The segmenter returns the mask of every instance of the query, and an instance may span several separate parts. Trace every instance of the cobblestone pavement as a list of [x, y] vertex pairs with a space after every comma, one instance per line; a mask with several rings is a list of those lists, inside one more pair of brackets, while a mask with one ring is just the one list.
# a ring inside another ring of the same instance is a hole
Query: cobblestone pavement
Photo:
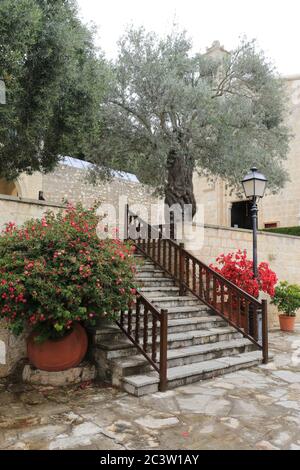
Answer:
[[133, 397], [110, 387], [87, 384], [60, 389], [32, 386], [15, 383], [0, 383], [0, 449], [149, 449], [300, 449], [300, 326], [294, 334], [284, 334], [278, 331], [271, 334], [271, 349], [274, 354], [273, 360], [267, 365], [236, 372], [215, 379], [186, 386], [164, 393], [157, 393], [141, 398]]

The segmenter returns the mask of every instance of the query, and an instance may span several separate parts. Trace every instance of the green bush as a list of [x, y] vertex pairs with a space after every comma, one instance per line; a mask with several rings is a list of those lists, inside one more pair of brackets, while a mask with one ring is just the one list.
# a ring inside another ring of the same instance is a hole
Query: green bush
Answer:
[[291, 316], [296, 316], [296, 312], [300, 307], [300, 286], [296, 284], [290, 284], [286, 281], [282, 281], [275, 289], [275, 294], [271, 302], [272, 304], [276, 305], [279, 311], [286, 315]]
[[262, 231], [268, 232], [282, 234], [297, 236], [300, 236], [300, 226], [295, 226], [293, 227], [281, 227], [265, 229]]
[[95, 208], [85, 210], [80, 204], [75, 207], [69, 205], [66, 210], [62, 210], [56, 214], [49, 212], [40, 220], [32, 219], [19, 228], [13, 223], [8, 223], [0, 238], [0, 318], [4, 318], [15, 335], [21, 333], [26, 325], [37, 331], [40, 340], [62, 336], [70, 330], [74, 322], [78, 321], [93, 325], [98, 316], [104, 316], [112, 319], [133, 300], [135, 292], [133, 246], [120, 240], [99, 239], [96, 232], [98, 221]]

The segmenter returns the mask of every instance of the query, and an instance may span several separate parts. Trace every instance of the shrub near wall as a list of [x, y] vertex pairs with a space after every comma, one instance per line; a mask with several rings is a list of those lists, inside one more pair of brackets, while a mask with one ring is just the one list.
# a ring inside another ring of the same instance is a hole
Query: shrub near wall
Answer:
[[86, 324], [93, 324], [97, 318], [104, 315], [113, 320], [120, 310], [126, 308], [133, 299], [135, 293], [134, 282], [134, 260], [132, 255], [133, 247], [117, 239], [99, 239], [96, 232], [98, 221], [95, 208], [85, 209], [79, 204], [75, 207], [70, 205], [56, 214], [49, 212], [40, 220], [32, 219], [19, 228], [13, 223], [8, 223], [0, 239], [0, 314], [14, 334], [18, 335], [27, 327], [38, 332], [41, 340], [63, 336], [77, 321]]
[[279, 227], [275, 228], [265, 229], [262, 231], [273, 233], [290, 235], [295, 236], [299, 236], [300, 238], [300, 226], [295, 226], [293, 227]]

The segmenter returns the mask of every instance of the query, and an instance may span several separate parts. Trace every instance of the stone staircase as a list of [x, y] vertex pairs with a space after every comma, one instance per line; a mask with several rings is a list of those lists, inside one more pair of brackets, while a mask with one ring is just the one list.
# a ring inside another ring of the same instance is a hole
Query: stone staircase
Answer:
[[[221, 375], [230, 372], [256, 365], [261, 362], [261, 351], [257, 351], [255, 345], [236, 330], [228, 325], [222, 318], [214, 314], [211, 310], [192, 295], [179, 296], [179, 289], [172, 278], [168, 277], [150, 261], [136, 255], [142, 262], [138, 268], [136, 277], [140, 287], [140, 291], [159, 309], [168, 309], [168, 389]], [[158, 391], [159, 378], [157, 373], [143, 356], [127, 338], [117, 325], [104, 325], [96, 330], [95, 339], [94, 358], [97, 364], [100, 377], [104, 379], [134, 395], [139, 396]]]

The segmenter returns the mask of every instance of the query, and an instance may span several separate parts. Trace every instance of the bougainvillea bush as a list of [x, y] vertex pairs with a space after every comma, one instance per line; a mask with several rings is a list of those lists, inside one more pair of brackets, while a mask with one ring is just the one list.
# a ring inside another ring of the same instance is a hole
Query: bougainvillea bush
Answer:
[[39, 340], [60, 337], [70, 330], [74, 322], [79, 321], [93, 325], [98, 317], [103, 315], [113, 319], [121, 309], [126, 308], [133, 300], [135, 292], [133, 246], [116, 239], [99, 239], [96, 232], [98, 221], [95, 208], [85, 209], [79, 204], [74, 207], [70, 205], [56, 214], [49, 212], [40, 220], [32, 219], [19, 228], [13, 223], [8, 223], [0, 238], [0, 318], [4, 318], [13, 332], [19, 335], [26, 325], [37, 331]]
[[258, 297], [260, 292], [264, 292], [273, 297], [275, 293], [275, 286], [278, 280], [275, 272], [270, 269], [269, 264], [265, 262], [261, 262], [258, 267], [258, 279], [254, 279], [253, 266], [253, 261], [247, 258], [247, 251], [238, 250], [237, 252], [231, 252], [227, 254], [222, 254], [218, 256], [216, 260], [219, 265], [210, 265], [211, 268], [242, 289], [254, 297]]

